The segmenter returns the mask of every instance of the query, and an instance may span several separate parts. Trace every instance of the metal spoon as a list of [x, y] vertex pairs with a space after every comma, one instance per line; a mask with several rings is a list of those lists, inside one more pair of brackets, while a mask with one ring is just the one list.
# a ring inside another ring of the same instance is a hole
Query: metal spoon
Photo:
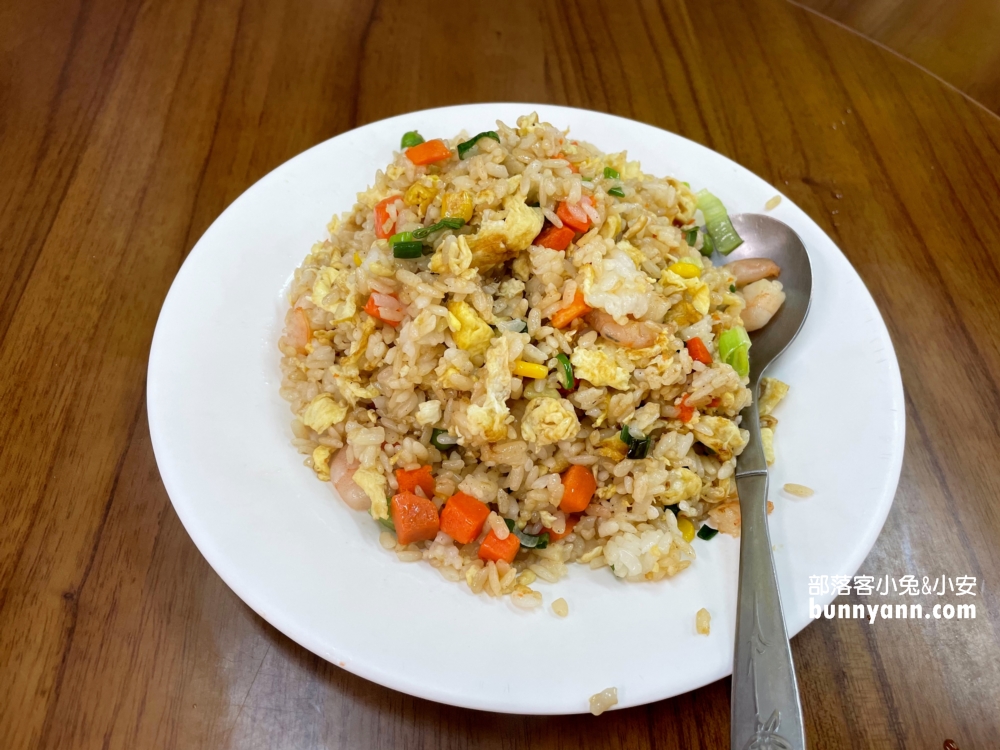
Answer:
[[752, 404], [741, 412], [741, 426], [750, 432], [749, 443], [738, 458], [735, 474], [741, 509], [741, 539], [738, 607], [731, 704], [731, 749], [740, 750], [769, 747], [784, 750], [805, 750], [805, 734], [797, 683], [778, 590], [767, 523], [766, 505], [768, 485], [768, 472], [761, 441], [757, 403], [760, 378], [770, 364], [787, 348], [799, 331], [809, 310], [813, 274], [807, 251], [794, 231], [783, 223], [764, 215], [746, 214], [731, 217], [734, 226], [745, 242], [726, 258], [726, 262], [747, 257], [768, 257], [781, 267], [780, 279], [787, 299], [768, 324], [751, 335], [749, 386], [754, 396]]

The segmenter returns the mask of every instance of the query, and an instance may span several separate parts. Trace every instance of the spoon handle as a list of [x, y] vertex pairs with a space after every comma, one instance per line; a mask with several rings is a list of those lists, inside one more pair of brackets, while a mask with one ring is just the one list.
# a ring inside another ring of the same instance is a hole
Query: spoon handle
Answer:
[[732, 685], [731, 730], [731, 749], [736, 750], [770, 747], [786, 750], [805, 750], [805, 735], [801, 707], [790, 646], [785, 627], [774, 567], [766, 511], [768, 476], [761, 446], [757, 411], [755, 402], [745, 413], [743, 423], [751, 433], [749, 444], [737, 466], [736, 481], [741, 507], [741, 541], [737, 625]]

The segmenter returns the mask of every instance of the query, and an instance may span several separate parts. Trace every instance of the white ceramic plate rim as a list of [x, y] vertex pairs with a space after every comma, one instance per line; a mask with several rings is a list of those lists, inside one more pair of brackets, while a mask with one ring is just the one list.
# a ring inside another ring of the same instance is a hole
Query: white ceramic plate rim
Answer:
[[[401, 132], [417, 128], [426, 133], [448, 133], [491, 126], [498, 117], [510, 123], [517, 114], [538, 110], [542, 119], [564, 126], [610, 150], [626, 148], [642, 159], [646, 171], [661, 174], [659, 162], [697, 164], [701, 173], [714, 175], [705, 181], [733, 212], [762, 211], [764, 201], [780, 192], [734, 162], [694, 142], [647, 125], [606, 114], [548, 105], [498, 103], [449, 107], [402, 115], [373, 123], [315, 146], [269, 173], [229, 206], [195, 246], [178, 274], [163, 305], [150, 353], [147, 396], [151, 436], [162, 479], [182, 524], [214, 570], [256, 612], [295, 642], [362, 677], [410, 694], [453, 705], [504, 712], [549, 714], [586, 712], [588, 695], [609, 686], [602, 678], [618, 680], [620, 708], [665, 698], [705, 685], [731, 673], [737, 543], [720, 536], [718, 545], [700, 547], [697, 563], [677, 579], [659, 584], [619, 585], [574, 565], [566, 587], [580, 595], [565, 624], [583, 616], [597, 621], [604, 613], [586, 610], [593, 597], [613, 596], [615, 605], [655, 608], [677, 595], [689, 602], [690, 592], [681, 594], [693, 576], [704, 576], [719, 584], [705, 594], [722, 596], [716, 606], [711, 642], [690, 634], [678, 625], [689, 613], [664, 619], [664, 632], [675, 632], [674, 643], [701, 661], [681, 657], [675, 670], [665, 669], [656, 649], [648, 660], [655, 668], [647, 669], [634, 662], [627, 673], [589, 663], [566, 665], [554, 680], [512, 678], [502, 685], [484, 684], [458, 665], [401, 664], [405, 654], [385, 654], [362, 634], [352, 633], [332, 639], [326, 627], [317, 627], [318, 616], [330, 629], [340, 625], [313, 607], [319, 592], [298, 589], [299, 579], [279, 585], [269, 578], [273, 565], [255, 564], [244, 537], [268, 522], [274, 526], [273, 546], [294, 549], [281, 534], [282, 516], [268, 517], [267, 505], [248, 505], [260, 518], [244, 519], [218, 492], [221, 480], [253, 493], [251, 484], [275, 480], [259, 472], [246, 481], [234, 471], [221, 478], [212, 461], [233, 462], [232, 449], [199, 446], [200, 454], [192, 446], [214, 429], [226, 436], [237, 435], [231, 426], [222, 427], [227, 411], [193, 390], [219, 385], [223, 369], [195, 368], [188, 360], [193, 349], [207, 344], [179, 338], [203, 327], [210, 331], [217, 320], [232, 325], [230, 307], [234, 300], [223, 278], [205, 279], [205, 272], [226, 253], [232, 254], [231, 239], [278, 198], [336, 153], [370, 167], [349, 172], [347, 191], [352, 194], [369, 185], [375, 170], [387, 162]], [[809, 372], [809, 384], [816, 377], [814, 357], [806, 357], [812, 323], [829, 318], [823, 273], [837, 279], [838, 300], [848, 299], [851, 309], [837, 310], [841, 327], [863, 337], [833, 356], [868, 367], [854, 387], [871, 403], [869, 426], [877, 435], [878, 456], [868, 486], [860, 488], [867, 514], [852, 521], [853, 536], [839, 540], [844, 546], [833, 551], [820, 550], [815, 558], [830, 567], [807, 573], [854, 575], [873, 545], [890, 509], [901, 469], [905, 425], [903, 391], [898, 366], [887, 329], [862, 281], [829, 237], [786, 197], [772, 214], [794, 228], [810, 250], [818, 286], [806, 330], [774, 368], [775, 374]], [[785, 527], [792, 531], [839, 523], [828, 502], [783, 503], [771, 521], [789, 632], [795, 634], [810, 622], [800, 585], [806, 573], [795, 560], [817, 546], [816, 540], [785, 551]], [[274, 346], [282, 315], [281, 291], [309, 245], [280, 250], [291, 259], [280, 276], [272, 269], [262, 288], [270, 288], [270, 297], [254, 296], [244, 312], [266, 308], [267, 319], [252, 351], [247, 351], [247, 340], [236, 343], [231, 354], [253, 360], [270, 355], [273, 365], [261, 381], [246, 385], [268, 410], [274, 407], [278, 355]], [[498, 602], [485, 602], [434, 574], [429, 575], [391, 560], [395, 578], [385, 578], [387, 587], [414, 575], [429, 597], [453, 609], [483, 607], [489, 618], [542, 631], [553, 627], [541, 612], [527, 617]], [[796, 403], [795, 411], [780, 417], [791, 424], [778, 430], [776, 445], [782, 454], [782, 438], [814, 435], [819, 430], [796, 423], [796, 413], [817, 412], [811, 403]], [[326, 513], [311, 488], [299, 491], [294, 501], [307, 504], [306, 514]], [[317, 485], [308, 470], [298, 465], [292, 473], [281, 473], [281, 481], [298, 488], [307, 479]], [[326, 219], [350, 204], [330, 201], [325, 219], [306, 230], [315, 239], [320, 239]], [[772, 472], [772, 498], [790, 468], [779, 459]], [[295, 231], [301, 218], [287, 206], [285, 215], [271, 217]], [[375, 530], [364, 529], [369, 545], [344, 551], [377, 554], [370, 543]], [[344, 508], [332, 508], [335, 535], [346, 516]], [[809, 389], [791, 377], [793, 390], [785, 409], [791, 408], [797, 392]], [[287, 417], [281, 437], [294, 465], [300, 461], [288, 445]], [[293, 570], [310, 553], [304, 548], [302, 560], [279, 560], [275, 563]], [[375, 595], [363, 605], [374, 611], [385, 605]], [[646, 143], [661, 145], [672, 154], [648, 153]], [[461, 617], [483, 618], [475, 609], [460, 609]], [[813, 598], [822, 607], [835, 597], [828, 593]], [[546, 609], [554, 597], [560, 582], [546, 591]], [[795, 463], [802, 474], [815, 469], [804, 460]], [[253, 271], [238, 271], [239, 278], [254, 281]], [[700, 186], [691, 170], [679, 175]], [[291, 533], [311, 534], [313, 530], [301, 525]], [[222, 299], [205, 298], [215, 288]], [[228, 511], [232, 524], [219, 523]], [[826, 394], [835, 400], [844, 388]], [[579, 632], [584, 623], [568, 626]], [[837, 483], [835, 470], [827, 475]]]

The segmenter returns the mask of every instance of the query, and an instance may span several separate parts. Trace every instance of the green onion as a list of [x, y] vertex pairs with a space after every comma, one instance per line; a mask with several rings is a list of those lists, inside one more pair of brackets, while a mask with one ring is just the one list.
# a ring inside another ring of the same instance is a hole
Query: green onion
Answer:
[[563, 353], [557, 354], [557, 360], [559, 364], [562, 375], [563, 386], [565, 390], [573, 390], [575, 381], [573, 367], [568, 357]]
[[735, 293], [737, 290], [735, 284], [731, 284], [729, 288], [729, 290], [731, 293]]
[[396, 533], [396, 529], [394, 523], [391, 518], [378, 519], [378, 523], [385, 528], [391, 532]]
[[610, 179], [617, 179], [620, 177], [620, 173], [612, 167], [605, 167], [603, 173], [605, 178]]
[[711, 236], [703, 231], [702, 236], [703, 243], [699, 253], [706, 257], [711, 257], [715, 249], [715, 244]]
[[689, 188], [690, 188], [690, 183], [686, 181], [683, 181], [682, 184]]
[[410, 242], [413, 240], [413, 236], [411, 232], [402, 232], [392, 235], [389, 239], [390, 247], [400, 242]]
[[425, 142], [425, 139], [416, 131], [409, 131], [402, 136], [401, 143], [401, 148], [409, 148]]
[[469, 140], [462, 143], [458, 144], [457, 148], [460, 160], [465, 158], [465, 154], [482, 138], [486, 137], [494, 140], [499, 143], [500, 141], [499, 135], [494, 131], [484, 131], [474, 136]]
[[457, 438], [449, 434], [448, 430], [440, 428], [433, 428], [430, 443], [440, 451], [447, 451], [456, 446], [457, 442]]
[[549, 536], [547, 532], [537, 535], [526, 534], [522, 530], [518, 529], [514, 521], [510, 519], [504, 519], [508, 528], [520, 541], [521, 547], [537, 549], [544, 549], [548, 546]]
[[699, 208], [705, 218], [707, 232], [713, 239], [716, 247], [721, 254], [727, 255], [744, 242], [735, 230], [724, 206], [718, 198], [706, 190], [701, 190], [696, 196]]
[[647, 456], [651, 443], [651, 437], [647, 437], [642, 439], [633, 439], [626, 456], [631, 459], [643, 459]]
[[414, 240], [421, 240], [435, 232], [447, 228], [454, 230], [461, 228], [465, 224], [465, 220], [459, 217], [447, 217], [429, 226], [415, 230], [411, 233]]
[[624, 425], [621, 431], [620, 436], [620, 440], [628, 446], [630, 446], [632, 441], [629, 430], [628, 425]]
[[400, 259], [413, 259], [421, 257], [423, 253], [423, 243], [419, 241], [400, 241], [392, 245], [393, 257]]
[[675, 504], [666, 506], [666, 508], [672, 512], [676, 516], [679, 514], [680, 510], [679, 502]]
[[626, 197], [623, 189], [619, 187], [613, 187], [607, 191], [609, 195], [612, 195], [618, 197]]
[[697, 535], [700, 539], [706, 540], [706, 541], [711, 539], [718, 534], [718, 530], [710, 527], [706, 525], [702, 525], [700, 529], [698, 530]]
[[726, 330], [721, 333], [718, 340], [720, 359], [731, 366], [742, 377], [746, 377], [749, 372], [749, 361], [748, 350], [751, 345], [750, 339], [744, 327], [735, 327]]
[[694, 249], [697, 243], [698, 232], [697, 228], [688, 230], [685, 234], [687, 244]]

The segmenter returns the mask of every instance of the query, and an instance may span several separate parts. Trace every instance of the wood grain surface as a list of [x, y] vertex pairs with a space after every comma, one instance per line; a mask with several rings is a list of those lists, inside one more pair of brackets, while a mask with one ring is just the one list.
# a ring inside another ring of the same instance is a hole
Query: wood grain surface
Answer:
[[995, 584], [1000, 576], [1000, 478], [1000, 339], [997, 335], [1000, 227], [1000, 120], [904, 60], [802, 8], [777, 0], [465, 3], [290, 0], [6, 0], [0, 7], [0, 451], [0, 746], [7, 748], [566, 748], [662, 750], [728, 747], [728, 679], [672, 700], [604, 715], [554, 718], [495, 715], [441, 706], [384, 689], [332, 666], [280, 635], [239, 601], [204, 562], [169, 505], [151, 450], [143, 395], [148, 351], [160, 303], [187, 252], [222, 209], [268, 170], [323, 139], [370, 121], [415, 109], [474, 101], [539, 101], [608, 111], [672, 130], [720, 151], [781, 188], [829, 232], [861, 274], [886, 318], [900, 360], [907, 397], [907, 454], [893, 511], [862, 571], [873, 575], [972, 575], [979, 579], [976, 620], [816, 621], [792, 642], [812, 748], [939, 748], [950, 738], [963, 750], [996, 747], [1000, 731], [1000, 614]]
[[792, 0], [846, 26], [886, 46], [927, 69], [996, 113], [1000, 113], [1000, 4], [994, 0]]

